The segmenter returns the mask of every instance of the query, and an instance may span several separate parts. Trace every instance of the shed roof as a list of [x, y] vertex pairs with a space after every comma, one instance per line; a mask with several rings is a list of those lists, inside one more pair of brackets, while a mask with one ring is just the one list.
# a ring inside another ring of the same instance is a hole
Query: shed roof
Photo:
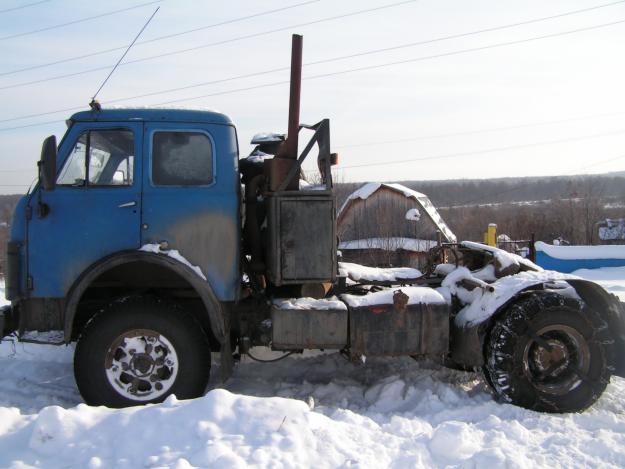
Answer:
[[339, 222], [349, 210], [350, 206], [359, 200], [365, 200], [381, 189], [389, 190], [402, 195], [406, 198], [415, 200], [415, 204], [422, 209], [430, 220], [442, 234], [445, 239], [450, 242], [457, 242], [456, 236], [446, 224], [428, 197], [424, 194], [397, 183], [387, 183], [371, 182], [365, 184], [348, 196], [348, 197], [341, 207], [338, 212], [337, 218]]

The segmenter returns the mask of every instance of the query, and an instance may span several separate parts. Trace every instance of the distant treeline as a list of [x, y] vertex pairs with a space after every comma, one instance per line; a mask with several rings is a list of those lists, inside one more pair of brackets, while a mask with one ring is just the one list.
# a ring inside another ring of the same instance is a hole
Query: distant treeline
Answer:
[[[463, 179], [430, 181], [395, 181], [417, 191], [425, 193], [437, 207], [443, 207], [546, 200], [577, 198], [584, 197], [589, 191], [604, 198], [616, 198], [621, 200], [625, 198], [625, 173], [612, 173], [604, 175], [566, 176], [544, 177], [529, 177], [467, 180]], [[351, 192], [364, 183], [344, 183], [338, 185], [339, 204]]]
[[[481, 241], [488, 223], [498, 224], [498, 232], [507, 234], [514, 239], [527, 239], [534, 233], [537, 239], [549, 242], [556, 238], [562, 238], [573, 244], [598, 244], [596, 223], [607, 218], [625, 218], [625, 173], [614, 173], [605, 175], [511, 178], [480, 180], [396, 181], [408, 187], [428, 195], [450, 227], [460, 239]], [[337, 184], [336, 189], [339, 207], [350, 193], [360, 187], [362, 183]]]

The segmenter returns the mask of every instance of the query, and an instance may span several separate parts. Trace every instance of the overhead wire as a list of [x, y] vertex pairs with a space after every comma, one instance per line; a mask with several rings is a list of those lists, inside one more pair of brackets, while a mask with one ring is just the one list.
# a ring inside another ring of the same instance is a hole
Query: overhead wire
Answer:
[[[479, 34], [521, 26], [553, 19], [598, 9], [621, 3], [625, 3], [625, 0], [619, 0], [619, 1], [587, 8], [565, 12], [560, 14], [537, 18], [530, 20], [477, 30], [425, 40], [403, 44], [372, 50], [308, 62], [302, 64], [306, 66], [316, 65], [374, 54], [422, 45]], [[225, 82], [232, 80], [252, 77], [281, 71], [288, 70], [288, 67], [277, 68], [231, 77], [192, 84], [160, 91], [134, 96], [113, 101], [143, 97], [164, 93], [171, 92]], [[0, 90], [9, 89], [52, 80], [89, 72], [96, 70], [92, 70], [73, 73], [50, 78], [15, 84], [4, 86], [0, 86]]]
[[527, 128], [552, 125], [564, 123], [580, 121], [605, 117], [613, 117], [625, 115], [625, 110], [619, 112], [601, 113], [597, 114], [573, 117], [569, 118], [535, 122], [470, 130], [436, 134], [424, 135], [414, 137], [374, 141], [336, 146], [335, 149], [341, 149], [391, 144], [434, 139], [446, 138], [484, 133], [513, 130]]
[[[440, 37], [372, 50], [305, 63], [304, 66], [316, 65], [326, 63], [395, 50], [423, 45], [480, 34], [536, 23], [558, 18], [586, 12], [615, 5], [625, 2], [625, 0], [618, 1], [583, 9], [574, 10], [557, 14], [509, 24]], [[4, 86], [0, 86], [0, 90], [16, 88], [44, 82], [56, 80], [101, 70], [102, 66], [92, 69], [35, 80], [8, 85]], [[252, 37], [256, 37], [256, 35], [249, 35], [237, 38], [216, 42], [209, 45], [220, 45], [235, 40], [240, 40]], [[278, 68], [247, 75], [248, 76], [253, 76], [276, 72], [287, 68]], [[212, 84], [215, 82], [206, 82], [175, 89], [170, 90], [172, 91]], [[145, 58], [145, 60], [162, 57], [158, 55]], [[275, 29], [270, 31], [257, 34], [264, 34], [277, 31]], [[137, 63], [129, 61], [124, 63]]]
[[115, 10], [92, 16], [55, 25], [37, 29], [25, 32], [17, 33], [1, 37], [0, 36], [0, 41], [6, 40], [51, 30], [76, 24], [116, 14], [162, 2], [164, 0], [155, 0], [149, 2], [121, 9]]
[[[295, 28], [302, 27], [334, 20], [381, 10], [415, 2], [419, 0], [405, 0], [376, 7], [352, 12], [288, 26], [261, 32], [218, 41], [190, 48], [187, 48], [125, 62], [121, 64], [122, 66], [128, 64], [141, 62], [201, 49], [258, 37]], [[6, 72], [0, 72], [0, 76], [4, 76], [8, 75], [59, 64], [94, 56], [123, 49], [128, 46], [118, 47], [83, 55], [39, 65], [27, 67]], [[144, 41], [140, 41], [136, 44], [143, 44], [147, 41], [152, 42], [197, 31], [198, 27], [194, 29], [159, 37]], [[86, 70], [81, 72], [48, 78], [49, 80], [82, 74], [94, 72], [111, 66], [105, 66]], [[229, 23], [280, 11], [288, 7], [273, 10], [260, 14], [247, 16], [230, 20]], [[306, 5], [310, 2], [305, 2], [289, 6], [288, 8], [293, 8]], [[221, 25], [221, 22], [216, 24], [203, 27], [205, 29]]]
[[580, 141], [598, 138], [625, 134], [625, 129], [621, 129], [614, 131], [564, 138], [529, 143], [495, 147], [472, 151], [458, 152], [420, 157], [415, 157], [403, 159], [371, 163], [363, 163], [359, 164], [342, 166], [341, 169], [346, 169], [377, 166], [385, 166], [410, 163], [421, 161], [458, 158], [457, 157], [487, 154], [533, 147]]
[[[398, 65], [475, 52], [496, 48], [520, 44], [550, 38], [573, 34], [612, 26], [625, 23], [625, 19], [611, 22], [538, 36], [465, 49], [407, 59], [379, 64], [368, 65], [339, 71], [325, 73], [303, 77], [302, 80], [309, 80], [341, 75], [363, 71], [378, 69]], [[166, 105], [205, 98], [282, 85], [289, 83], [288, 79], [280, 81], [227, 90], [190, 97], [175, 99], [152, 104], [156, 106]], [[9, 122], [59, 113], [63, 113], [83, 109], [83, 107], [76, 106], [57, 110], [14, 117], [0, 120], [0, 122]], [[104, 102], [115, 102], [134, 98], [121, 98], [117, 100]], [[224, 80], [229, 81], [237, 79], [235, 76]], [[22, 126], [10, 127], [11, 131]], [[0, 127], [0, 131], [10, 129]], [[160, 95], [166, 92], [155, 92]]]
[[50, 0], [39, 0], [41, 1], [32, 2], [28, 4], [25, 4], [13, 7], [0, 10], [0, 14], [18, 10], [30, 7], [49, 2]]

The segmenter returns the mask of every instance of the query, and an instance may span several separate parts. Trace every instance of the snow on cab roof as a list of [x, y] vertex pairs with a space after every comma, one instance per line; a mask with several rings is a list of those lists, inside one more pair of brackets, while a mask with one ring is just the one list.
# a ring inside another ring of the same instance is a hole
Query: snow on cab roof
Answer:
[[71, 116], [71, 121], [110, 121], [114, 120], [161, 121], [188, 122], [194, 122], [224, 124], [232, 124], [231, 119], [224, 114], [213, 110], [201, 109], [177, 108], [141, 107], [124, 108], [120, 107], [107, 107], [97, 111], [89, 110], [76, 113]]

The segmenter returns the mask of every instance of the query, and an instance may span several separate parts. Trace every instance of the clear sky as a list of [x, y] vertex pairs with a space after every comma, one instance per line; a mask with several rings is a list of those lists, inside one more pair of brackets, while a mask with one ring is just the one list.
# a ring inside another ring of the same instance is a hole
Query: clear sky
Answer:
[[[264, 131], [286, 132], [290, 38], [292, 32], [304, 35], [304, 78], [302, 94], [302, 122], [313, 123], [325, 117], [331, 118], [333, 149], [340, 153], [339, 179], [346, 181], [469, 178], [595, 173], [625, 170], [625, 3], [606, 0], [420, 0], [416, 1], [372, 0], [158, 1], [0, 0], [0, 193], [22, 193], [35, 177], [42, 139], [54, 132], [60, 139], [72, 110], [86, 109], [92, 95], [156, 7], [161, 8], [122, 63], [146, 59], [120, 66], [98, 97], [105, 106], [152, 106], [174, 101], [170, 106], [215, 109], [228, 114], [237, 126], [242, 155], [249, 153], [252, 134]], [[208, 82], [212, 83], [174, 91], [166, 91]]]

